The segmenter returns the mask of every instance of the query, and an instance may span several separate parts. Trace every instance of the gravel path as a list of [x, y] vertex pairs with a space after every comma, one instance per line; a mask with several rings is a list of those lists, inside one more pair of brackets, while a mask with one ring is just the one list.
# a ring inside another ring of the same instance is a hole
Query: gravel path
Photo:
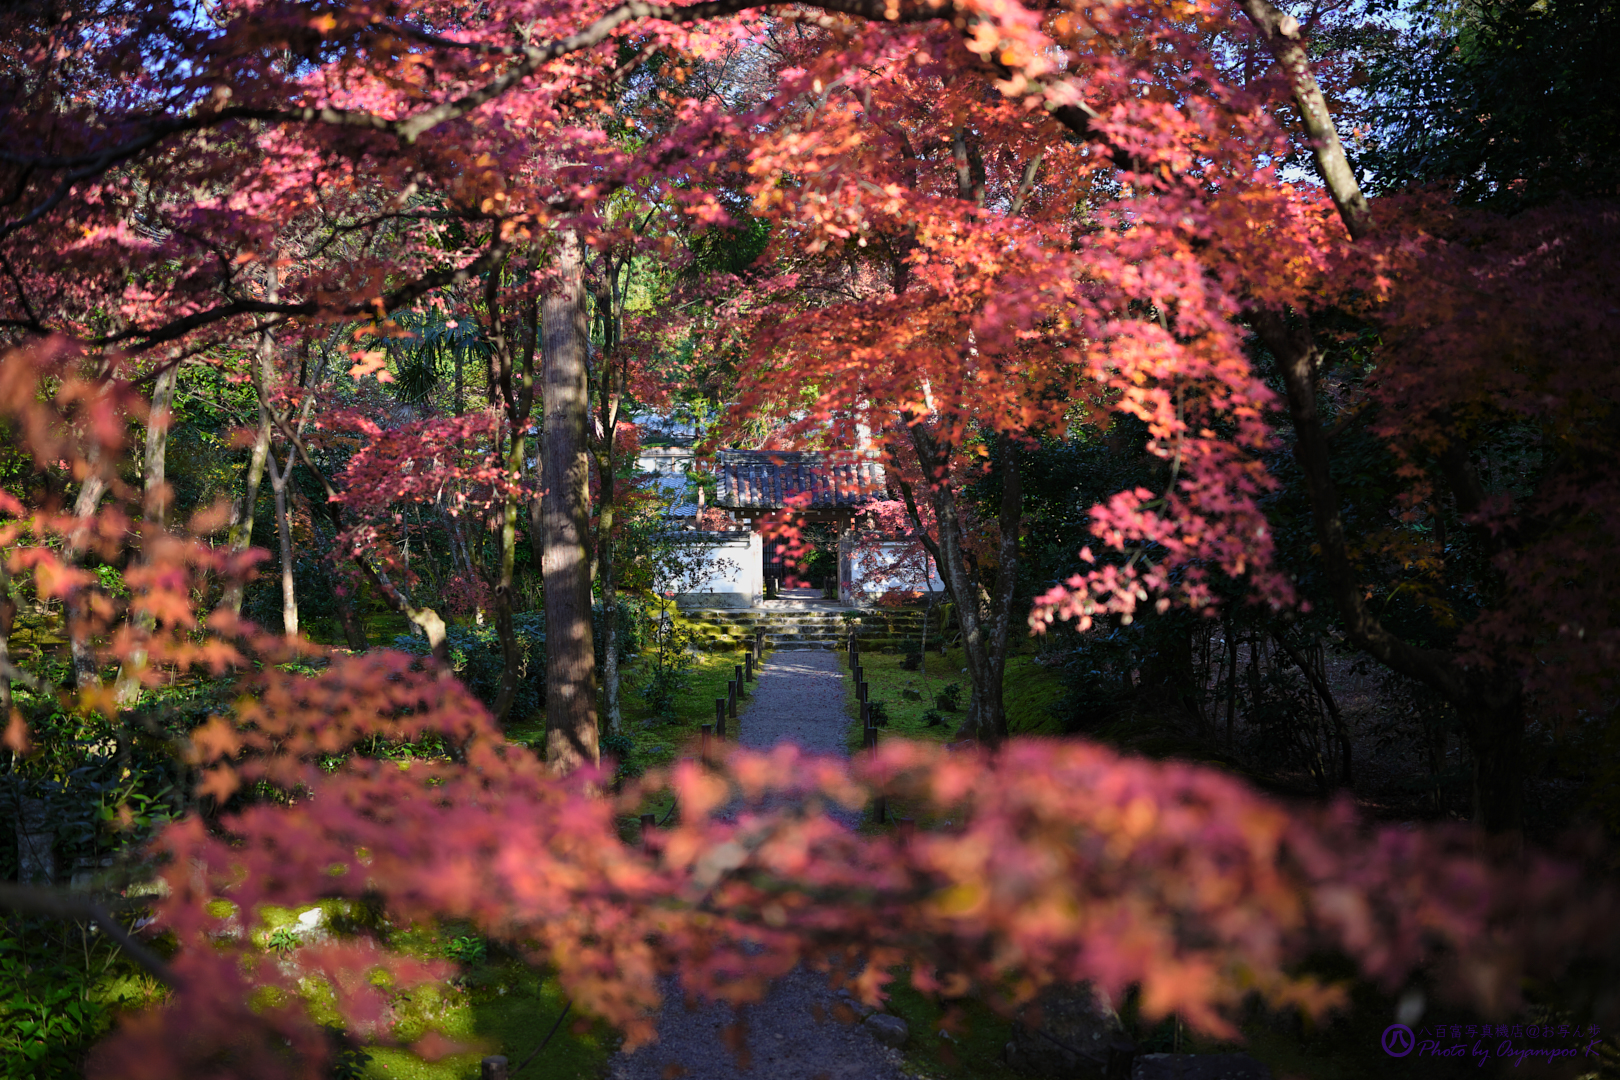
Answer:
[[[878, 1043], [864, 1026], [848, 1026], [826, 1017], [840, 1001], [821, 975], [800, 969], [777, 983], [764, 1001], [745, 1008], [749, 1069], [739, 1069], [737, 1056], [722, 1041], [722, 1031], [736, 1020], [736, 1010], [716, 1003], [687, 1011], [673, 980], [664, 985], [665, 1006], [659, 1018], [659, 1042], [615, 1059], [610, 1068], [611, 1080], [758, 1080], [902, 1080], [901, 1052]], [[756, 681], [754, 692], [739, 717], [739, 744], [763, 750], [790, 740], [817, 753], [846, 754], [850, 719], [845, 712], [839, 652], [807, 650], [774, 652]], [[824, 1020], [817, 1020], [811, 1006], [819, 1006]]]
[[774, 651], [759, 677], [747, 706], [740, 714], [739, 745], [764, 751], [783, 741], [793, 741], [812, 753], [847, 755], [847, 735], [851, 720], [845, 711], [840, 652], [832, 650]]

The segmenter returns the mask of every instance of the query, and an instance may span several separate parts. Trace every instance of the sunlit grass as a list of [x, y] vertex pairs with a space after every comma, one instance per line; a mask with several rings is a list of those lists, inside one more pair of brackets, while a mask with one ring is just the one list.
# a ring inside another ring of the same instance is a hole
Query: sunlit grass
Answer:
[[[972, 687], [962, 648], [954, 648], [942, 655], [931, 649], [921, 671], [904, 671], [902, 654], [861, 653], [861, 661], [871, 700], [884, 703], [889, 721], [879, 737], [898, 737], [945, 742], [952, 741], [965, 718]], [[1058, 670], [1040, 664], [1035, 655], [1013, 655], [1008, 661], [1002, 692], [1012, 734], [1058, 734], [1059, 728], [1058, 706], [1065, 691]], [[853, 751], [861, 746], [856, 691], [842, 652], [839, 659], [844, 672], [845, 703], [852, 720], [850, 746]], [[960, 703], [956, 711], [940, 710], [935, 699], [953, 683], [960, 687]], [[929, 726], [929, 711], [939, 712], [939, 723]]]

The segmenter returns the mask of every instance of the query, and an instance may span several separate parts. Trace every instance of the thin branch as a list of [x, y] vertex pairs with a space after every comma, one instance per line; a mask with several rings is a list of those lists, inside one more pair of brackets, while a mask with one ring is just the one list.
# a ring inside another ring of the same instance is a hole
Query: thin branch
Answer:
[[130, 935], [105, 907], [86, 896], [31, 886], [0, 882], [0, 907], [26, 914], [65, 920], [91, 920], [121, 947], [137, 964], [170, 987], [179, 987], [179, 979], [162, 959]]
[[37, 313], [28, 299], [21, 280], [9, 259], [4, 253], [0, 251], [0, 265], [13, 284], [19, 304], [27, 318], [26, 326], [38, 333], [44, 334], [46, 330], [40, 321]]
[[510, 244], [497, 242], [476, 259], [462, 267], [431, 272], [382, 296], [334, 309], [312, 300], [296, 303], [278, 303], [246, 298], [232, 301], [151, 329], [135, 328], [87, 341], [90, 345], [99, 347], [133, 341], [137, 351], [179, 338], [208, 324], [244, 314], [262, 314], [274, 316], [257, 329], [271, 328], [282, 325], [291, 318], [335, 314], [353, 317], [379, 316], [407, 305], [429, 292], [442, 287], [461, 284], [483, 274], [510, 250]]
[[1044, 158], [1044, 149], [1036, 153], [1028, 162], [1023, 172], [1019, 187], [1010, 207], [1010, 215], [1015, 216], [1020, 214], [1025, 203], [1033, 190], [1039, 170]]

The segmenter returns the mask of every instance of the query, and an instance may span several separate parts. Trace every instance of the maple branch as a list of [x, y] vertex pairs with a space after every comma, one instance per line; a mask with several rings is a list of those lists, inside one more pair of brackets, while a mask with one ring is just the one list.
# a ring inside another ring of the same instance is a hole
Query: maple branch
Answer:
[[[395, 23], [388, 28], [396, 34], [439, 48], [465, 49], [482, 54], [512, 57], [517, 62], [491, 81], [456, 98], [403, 118], [390, 118], [367, 111], [318, 106], [286, 109], [251, 106], [230, 106], [186, 116], [146, 121], [147, 131], [116, 146], [65, 157], [35, 157], [0, 150], [0, 161], [30, 170], [71, 169], [45, 201], [23, 217], [0, 227], [0, 238], [37, 221], [70, 194], [73, 184], [135, 157], [176, 134], [210, 128], [237, 120], [308, 123], [360, 128], [393, 135], [410, 145], [434, 127], [463, 117], [508, 92], [547, 63], [604, 42], [623, 24], [644, 19], [682, 25], [775, 6], [778, 0], [717, 0], [685, 5], [655, 4], [639, 0], [628, 0], [576, 33], [538, 45], [508, 46], [459, 41]], [[882, 0], [818, 0], [810, 6], [876, 21], [911, 23], [942, 19], [953, 9], [923, 5], [904, 12]]]
[[[392, 610], [405, 616], [426, 633], [432, 655], [447, 667], [449, 662], [446, 640], [447, 626], [433, 607], [416, 607], [402, 589], [391, 581], [386, 572], [376, 568], [359, 551], [351, 551], [351, 558], [374, 585]], [[335, 509], [340, 505], [340, 497], [322, 470], [314, 461], [299, 433], [290, 427], [279, 413], [267, 407], [266, 411], [273, 423], [294, 447], [300, 459], [321, 485], [326, 495], [335, 529], [339, 524]]]
[[1345, 154], [1325, 98], [1315, 77], [1304, 45], [1299, 20], [1277, 8], [1270, 0], [1241, 0], [1241, 6], [1288, 77], [1306, 132], [1310, 139], [1317, 169], [1352, 239], [1360, 239], [1372, 230], [1373, 222], [1370, 207]]
[[0, 658], [0, 678], [21, 684], [34, 693], [44, 695], [48, 693], [50, 688], [47, 682], [28, 672], [15, 666], [9, 659]]
[[1017, 216], [1021, 211], [1025, 203], [1032, 192], [1045, 154], [1044, 149], [1036, 152], [1026, 165], [1021, 178], [1015, 197], [1010, 206], [1010, 216]]
[[138, 342], [133, 348], [138, 351], [178, 338], [209, 324], [245, 314], [265, 314], [278, 317], [266, 321], [259, 330], [284, 324], [290, 317], [310, 317], [334, 313], [350, 317], [382, 315], [399, 308], [438, 288], [462, 284], [483, 274], [511, 250], [510, 243], [498, 241], [472, 262], [457, 268], [432, 271], [383, 295], [337, 308], [327, 308], [317, 301], [282, 303], [246, 298], [220, 305], [148, 330], [135, 328], [88, 340], [87, 344], [99, 347], [130, 341]]
[[939, 546], [928, 534], [922, 523], [920, 515], [911, 486], [907, 481], [899, 478], [898, 482], [900, 491], [909, 516], [917, 533], [917, 537], [940, 571], [941, 582], [950, 591], [950, 581], [943, 572]]
[[88, 897], [25, 885], [0, 882], [0, 907], [27, 914], [65, 920], [92, 920], [105, 934], [116, 942], [137, 964], [170, 987], [177, 987], [180, 981], [165, 962], [156, 954], [131, 936], [104, 906]]

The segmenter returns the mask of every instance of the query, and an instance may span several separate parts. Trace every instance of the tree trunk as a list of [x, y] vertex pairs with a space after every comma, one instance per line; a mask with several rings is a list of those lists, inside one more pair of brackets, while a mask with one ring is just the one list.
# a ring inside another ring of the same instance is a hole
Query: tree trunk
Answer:
[[1228, 752], [1233, 748], [1235, 736], [1234, 732], [1239, 660], [1238, 639], [1235, 624], [1229, 615], [1225, 624], [1225, 634], [1228, 659], [1228, 674], [1225, 725], [1225, 739]]
[[[267, 411], [261, 408], [260, 423], [255, 435], [244, 483], [243, 494], [233, 507], [228, 536], [228, 549], [232, 555], [241, 555], [250, 545], [257, 502], [271, 440], [271, 421]], [[240, 614], [245, 590], [245, 580], [234, 578], [227, 582], [221, 604], [233, 614]]]
[[619, 637], [615, 563], [612, 532], [614, 525], [613, 487], [610, 471], [613, 467], [612, 434], [610, 429], [602, 473], [601, 494], [599, 560], [602, 588], [604, 632], [604, 694], [609, 729], [614, 735], [622, 732], [622, 713], [620, 699], [620, 675], [618, 657]]
[[354, 593], [340, 584], [334, 572], [332, 576], [334, 591], [334, 605], [339, 623], [348, 649], [354, 652], [363, 652], [369, 648], [369, 644]]
[[[228, 542], [230, 551], [234, 556], [245, 552], [250, 545], [259, 492], [271, 444], [272, 418], [265, 398], [263, 381], [271, 368], [274, 341], [272, 333], [267, 329], [260, 333], [256, 359], [258, 377], [255, 381], [259, 389], [259, 424], [251, 452], [242, 499], [233, 509]], [[227, 583], [222, 604], [234, 614], [240, 614], [246, 584], [244, 580], [236, 579]], [[267, 302], [276, 303], [279, 294], [277, 270], [273, 259], [267, 271]]]
[[[971, 683], [969, 709], [960, 734], [990, 746], [999, 745], [1009, 734], [1003, 696], [1003, 681], [1016, 575], [1022, 504], [1016, 452], [1010, 440], [1003, 436], [998, 441], [1004, 477], [1000, 513], [1001, 537], [994, 593], [986, 594], [967, 565], [964, 531], [947, 467], [948, 449], [942, 448], [919, 422], [907, 426], [930, 492], [938, 533], [938, 541], [926, 541], [957, 611]], [[921, 530], [921, 522], [908, 489], [904, 488], [914, 526]]]
[[364, 652], [369, 646], [357, 598], [363, 595], [356, 589], [350, 589], [343, 584], [337, 572], [336, 540], [341, 527], [341, 507], [338, 503], [326, 502], [324, 518], [332, 531], [324, 533], [320, 526], [322, 516], [307, 500], [304, 505], [310, 516], [311, 526], [317, 545], [328, 554], [322, 561], [322, 576], [332, 594], [334, 610], [347, 647], [352, 652]]
[[619, 341], [615, 286], [616, 269], [604, 276], [605, 287], [596, 294], [596, 301], [603, 328], [603, 346], [598, 383], [598, 413], [600, 428], [598, 435], [599, 510], [598, 515], [597, 571], [602, 589], [604, 637], [603, 690], [608, 729], [615, 734], [622, 734], [621, 682], [618, 657], [619, 631], [614, 533], [616, 518], [616, 429], [621, 397], [614, 376], [613, 351]]
[[6, 558], [0, 555], [0, 724], [9, 725], [13, 701], [11, 672], [12, 668], [9, 652], [9, 637], [13, 629], [16, 610], [16, 605], [11, 595], [11, 579]]
[[[497, 633], [503, 651], [503, 671], [493, 714], [497, 723], [503, 724], [507, 721], [519, 684], [522, 661], [516, 638], [512, 601], [515, 563], [517, 520], [519, 509], [519, 494], [514, 490], [505, 499], [502, 516], [500, 573], [496, 589], [496, 611]], [[522, 431], [514, 429], [507, 461], [508, 475], [515, 480], [523, 471], [525, 440]]]
[[[359, 551], [350, 555], [358, 569], [372, 582], [389, 608], [403, 615], [426, 636], [433, 656], [442, 665], [448, 666], [449, 660], [446, 638], [446, 624], [432, 607], [415, 607], [407, 592], [392, 582], [387, 573], [376, 568]], [[340, 516], [337, 504], [338, 495], [329, 480], [309, 453], [297, 431], [289, 433], [293, 449], [325, 493], [334, 528], [339, 528]]]
[[[75, 590], [66, 603], [66, 617], [74, 684], [81, 691], [100, 686], [99, 665], [89, 638], [89, 612], [82, 590]], [[74, 516], [85, 522], [97, 511], [102, 497], [108, 489], [108, 483], [101, 470], [101, 454], [98, 446], [93, 446], [87, 460], [88, 472], [75, 499]], [[82, 552], [89, 535], [88, 526], [80, 526], [70, 534], [64, 547], [65, 561], [72, 561]]]
[[292, 454], [289, 450], [286, 466], [279, 471], [273, 455], [268, 463], [273, 493], [279, 543], [283, 630], [284, 636], [293, 637], [299, 632], [299, 622], [287, 490], [293, 464]]
[[1524, 763], [1523, 738], [1526, 724], [1522, 694], [1515, 683], [1488, 686], [1468, 707], [1459, 707], [1474, 763], [1472, 790], [1472, 815], [1474, 822], [1489, 833], [1516, 841], [1523, 824], [1523, 801]]
[[[154, 383], [146, 427], [143, 460], [143, 535], [148, 541], [167, 528], [169, 493], [166, 481], [166, 452], [179, 366], [177, 360], [158, 373]], [[114, 698], [119, 709], [132, 709], [139, 700], [142, 672], [146, 669], [147, 649], [137, 647], [124, 659], [115, 683]], [[139, 634], [144, 637], [152, 632], [156, 624], [150, 615], [131, 613]]]
[[505, 464], [508, 481], [512, 486], [503, 503], [500, 536], [499, 570], [495, 589], [496, 627], [503, 657], [502, 675], [494, 710], [496, 722], [507, 722], [525, 666], [514, 628], [514, 585], [516, 541], [519, 509], [519, 488], [526, 466], [526, 435], [534, 391], [533, 364], [540, 313], [537, 303], [528, 306], [522, 363], [519, 367], [499, 304], [499, 273], [490, 275], [486, 287], [486, 307], [490, 321], [492, 393], [498, 393], [511, 437]]
[[599, 761], [588, 539], [588, 466], [586, 440], [589, 394], [586, 350], [588, 343], [582, 248], [575, 232], [564, 231], [556, 255], [556, 285], [543, 301], [543, 398], [541, 531], [543, 535], [542, 569], [547, 631], [546, 668], [547, 760], [556, 772], [566, 772]]

